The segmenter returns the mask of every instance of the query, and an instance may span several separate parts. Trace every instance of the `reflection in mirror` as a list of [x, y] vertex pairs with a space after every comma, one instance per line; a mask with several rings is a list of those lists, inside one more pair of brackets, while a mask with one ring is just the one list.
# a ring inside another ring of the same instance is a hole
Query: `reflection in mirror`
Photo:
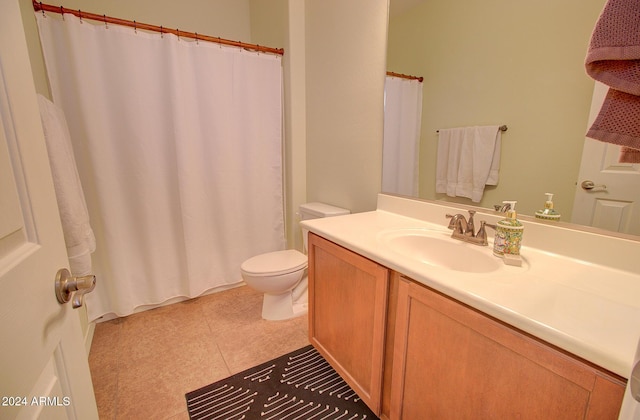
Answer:
[[[418, 197], [472, 204], [469, 199], [448, 197], [435, 191], [437, 129], [481, 125], [507, 124], [510, 130], [503, 136], [499, 184], [486, 188], [480, 206], [491, 209], [505, 200], [517, 200], [519, 213], [531, 215], [544, 207], [546, 193], [553, 193], [555, 208], [562, 216], [562, 222], [571, 222], [575, 207], [590, 206], [591, 215], [575, 220], [591, 226], [597, 218], [600, 227], [635, 234], [626, 221], [638, 218], [637, 203], [620, 193], [616, 181], [601, 181], [602, 171], [591, 179], [595, 184], [607, 184], [607, 189], [585, 190], [581, 189], [580, 167], [583, 149], [596, 141], [585, 139], [595, 82], [585, 74], [584, 63], [590, 36], [606, 0], [515, 2], [496, 0], [481, 2], [451, 2], [447, 0], [390, 0], [387, 66], [389, 70], [423, 76], [424, 80], [419, 158]], [[640, 191], [640, 164], [614, 168], [628, 175], [625, 182]], [[611, 215], [618, 219], [608, 224]], [[582, 200], [586, 196], [591, 200], [589, 204]]]
[[382, 191], [409, 196], [418, 196], [419, 149], [421, 120], [422, 98], [422, 79], [399, 74], [392, 74], [387, 76], [385, 80], [384, 103], [384, 128], [382, 174]]

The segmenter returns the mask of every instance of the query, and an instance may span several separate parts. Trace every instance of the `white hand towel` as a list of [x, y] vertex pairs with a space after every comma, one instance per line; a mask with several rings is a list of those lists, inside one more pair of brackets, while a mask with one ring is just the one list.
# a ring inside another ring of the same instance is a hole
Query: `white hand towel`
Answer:
[[499, 177], [501, 134], [498, 126], [477, 126], [470, 127], [439, 130], [436, 176], [436, 192], [443, 193], [453, 197], [458, 196], [469, 198], [474, 202], [480, 202], [484, 192], [485, 185], [497, 185]]
[[461, 151], [465, 136], [465, 129], [461, 128], [455, 128], [451, 129], [445, 129], [439, 130], [439, 134], [437, 154], [436, 179], [436, 193], [444, 193], [452, 197], [456, 196], [456, 190], [458, 178], [458, 169], [460, 162]]
[[83, 275], [92, 274], [91, 253], [95, 251], [95, 237], [89, 222], [89, 217], [83, 192], [76, 165], [67, 124], [62, 110], [42, 95], [38, 95], [39, 108], [45, 136], [58, 205], [72, 275]]
[[[502, 131], [498, 128], [495, 134], [495, 142], [493, 156], [490, 169], [485, 185], [489, 185], [493, 186], [498, 185], [501, 154], [501, 141]], [[488, 132], [481, 135], [491, 137], [494, 130], [494, 126], [482, 127], [483, 131], [486, 129]]]

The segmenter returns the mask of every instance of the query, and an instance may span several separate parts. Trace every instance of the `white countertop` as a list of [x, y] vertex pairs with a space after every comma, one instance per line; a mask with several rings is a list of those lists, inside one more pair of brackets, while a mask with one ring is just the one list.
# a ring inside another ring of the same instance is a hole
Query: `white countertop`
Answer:
[[[379, 239], [386, 233], [406, 229], [426, 229], [442, 231], [442, 235], [450, 235], [445, 214], [449, 208], [424, 202], [412, 203], [413, 209], [407, 213], [424, 210], [424, 217], [419, 218], [402, 215], [395, 197], [383, 196], [376, 211], [300, 222], [302, 226], [319, 235], [505, 322], [628, 379], [640, 335], [640, 273], [630, 270], [625, 259], [620, 264], [621, 268], [557, 253], [527, 245], [527, 229], [535, 236], [548, 235], [549, 248], [557, 247], [556, 228], [550, 234], [546, 226], [525, 225], [522, 251], [523, 263], [521, 267], [502, 265], [500, 269], [487, 273], [467, 273], [429, 265], [396, 252]], [[596, 256], [619, 248], [640, 259], [640, 242], [624, 241], [593, 252]], [[573, 246], [573, 241], [584, 243], [598, 238], [586, 238], [584, 232], [570, 233], [561, 231], [562, 238], [570, 237], [565, 247], [580, 250], [580, 245]], [[459, 246], [475, 248], [492, 256], [491, 238], [488, 247], [481, 247], [459, 241]], [[476, 214], [476, 227], [480, 220], [495, 221], [496, 215]], [[602, 244], [611, 245], [608, 237], [601, 240]], [[531, 243], [538, 244], [540, 240], [532, 239]]]

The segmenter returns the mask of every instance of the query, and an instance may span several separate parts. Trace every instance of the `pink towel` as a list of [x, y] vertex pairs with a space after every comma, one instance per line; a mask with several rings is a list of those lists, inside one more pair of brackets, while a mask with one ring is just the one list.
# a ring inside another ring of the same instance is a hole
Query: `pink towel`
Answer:
[[593, 78], [610, 87], [599, 114], [587, 134], [588, 137], [622, 146], [621, 161], [640, 162], [640, 0], [608, 0], [594, 28], [586, 59], [586, 71]]

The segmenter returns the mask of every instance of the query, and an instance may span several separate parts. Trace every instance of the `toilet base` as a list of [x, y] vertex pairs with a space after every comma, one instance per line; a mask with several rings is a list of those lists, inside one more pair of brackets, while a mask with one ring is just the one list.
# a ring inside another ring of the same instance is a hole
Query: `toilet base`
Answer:
[[308, 313], [308, 295], [306, 287], [304, 291], [301, 295], [297, 300], [294, 300], [293, 306], [293, 310], [294, 316], [300, 316]]
[[293, 318], [304, 315], [308, 312], [308, 303], [304, 302], [294, 303], [292, 301], [291, 293], [288, 292], [280, 295], [273, 295], [265, 294], [263, 299], [262, 318], [266, 320], [284, 320]]
[[290, 291], [276, 295], [265, 293], [263, 299], [262, 318], [266, 320], [282, 320], [291, 319], [308, 313], [308, 297], [306, 276], [297, 287]]

